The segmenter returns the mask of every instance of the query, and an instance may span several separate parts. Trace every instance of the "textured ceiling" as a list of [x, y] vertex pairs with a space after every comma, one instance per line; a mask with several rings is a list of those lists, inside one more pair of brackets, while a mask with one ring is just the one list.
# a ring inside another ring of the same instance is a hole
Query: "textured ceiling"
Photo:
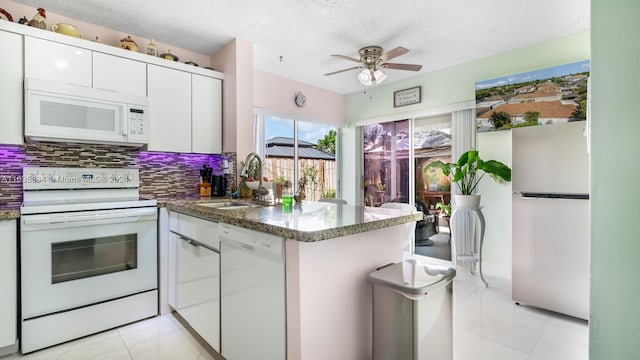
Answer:
[[[15, 0], [20, 3], [45, 8], [49, 11], [134, 35], [145, 37], [207, 55], [213, 54], [234, 38], [246, 39], [254, 44], [254, 66], [259, 70], [344, 94], [361, 90], [363, 86], [358, 83], [355, 70], [331, 76], [322, 74], [358, 65], [351, 62], [330, 57], [331, 53], [359, 58], [357, 49], [370, 45], [382, 46], [386, 51], [398, 46], [407, 47], [411, 52], [392, 60], [399, 63], [421, 64], [423, 73], [585, 30], [590, 29], [590, 13], [589, 0], [406, 0], [402, 1], [360, 0], [273, 0], [269, 1], [247, 0], [191, 0], [180, 2], [165, 0]], [[411, 71], [387, 70], [389, 83], [419, 74]]]

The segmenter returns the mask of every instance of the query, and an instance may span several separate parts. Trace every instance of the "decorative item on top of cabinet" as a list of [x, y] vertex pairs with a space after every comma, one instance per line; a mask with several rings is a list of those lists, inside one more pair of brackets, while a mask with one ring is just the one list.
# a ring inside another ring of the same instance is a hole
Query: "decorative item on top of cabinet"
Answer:
[[51, 26], [51, 30], [54, 32], [74, 37], [81, 38], [82, 38], [82, 34], [79, 32], [78, 28], [73, 25], [64, 23], [58, 23]]
[[0, 20], [6, 20], [12, 22], [13, 22], [13, 19], [10, 13], [7, 12], [7, 11], [2, 8], [0, 8]]
[[46, 15], [46, 10], [43, 8], [37, 8], [37, 12], [32, 19], [26, 25], [42, 29], [46, 29], [46, 21], [45, 23]]
[[153, 38], [151, 38], [149, 43], [146, 46], [146, 54], [149, 55], [153, 56], [157, 56], [157, 50], [156, 45], [153, 40]]
[[177, 56], [171, 53], [171, 49], [169, 49], [168, 48], [167, 53], [160, 54], [160, 57], [169, 60], [178, 61], [179, 59]]
[[197, 68], [198, 64], [194, 62], [190, 59], [189, 61], [185, 62], [185, 64], [195, 66], [196, 66]]
[[124, 49], [136, 52], [138, 51], [138, 48], [136, 43], [128, 34], [128, 36], [120, 40], [120, 44], [119, 46]]
[[26, 24], [24, 25], [28, 24], [28, 20], [29, 21], [26, 17], [27, 16], [24, 16], [18, 20], [18, 23], [21, 24]]

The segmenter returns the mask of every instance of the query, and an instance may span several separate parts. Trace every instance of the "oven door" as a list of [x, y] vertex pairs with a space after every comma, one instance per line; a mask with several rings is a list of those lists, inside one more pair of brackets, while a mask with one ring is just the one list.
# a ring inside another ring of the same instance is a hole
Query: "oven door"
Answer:
[[23, 215], [21, 219], [21, 259], [22, 315], [23, 320], [143, 292], [157, 288], [157, 208], [141, 208], [89, 211], [48, 214]]

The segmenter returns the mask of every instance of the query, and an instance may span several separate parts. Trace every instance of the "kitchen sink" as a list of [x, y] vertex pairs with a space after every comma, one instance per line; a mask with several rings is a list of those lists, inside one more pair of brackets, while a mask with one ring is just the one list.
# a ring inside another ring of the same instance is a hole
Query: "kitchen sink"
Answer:
[[225, 202], [218, 202], [200, 203], [196, 205], [223, 210], [238, 210], [243, 209], [254, 208], [260, 206], [257, 204], [240, 202], [232, 201]]

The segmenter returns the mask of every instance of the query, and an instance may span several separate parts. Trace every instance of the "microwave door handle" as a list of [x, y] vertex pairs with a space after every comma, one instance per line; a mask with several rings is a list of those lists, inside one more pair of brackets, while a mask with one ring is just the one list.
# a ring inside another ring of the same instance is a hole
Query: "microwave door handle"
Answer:
[[127, 134], [129, 125], [129, 121], [128, 114], [129, 116], [128, 107], [123, 107], [123, 108], [122, 135], [123, 137], [127, 137]]

